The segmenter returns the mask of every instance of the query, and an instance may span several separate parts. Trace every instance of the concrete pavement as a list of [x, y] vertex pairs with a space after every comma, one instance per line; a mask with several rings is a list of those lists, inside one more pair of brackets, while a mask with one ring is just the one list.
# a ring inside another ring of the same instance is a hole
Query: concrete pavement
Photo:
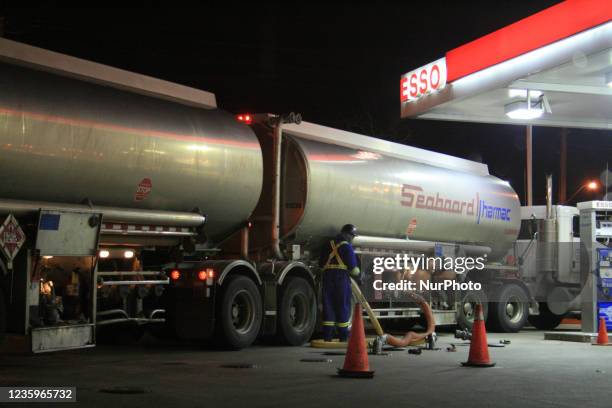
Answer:
[[[342, 367], [343, 356], [325, 355], [323, 350], [306, 347], [286, 347], [258, 345], [242, 351], [230, 352], [195, 346], [163, 345], [156, 343], [118, 346], [102, 345], [94, 349], [32, 356], [0, 356], [0, 385], [31, 386], [77, 386], [78, 406], [104, 407], [121, 406], [157, 408], [162, 406], [185, 407], [199, 406], [216, 407], [324, 407], [331, 406], [376, 407], [380, 406], [441, 407], [612, 407], [612, 347], [595, 347], [588, 344], [544, 341], [542, 332], [527, 330], [518, 334], [489, 334], [489, 343], [497, 343], [502, 337], [513, 342], [504, 348], [490, 348], [490, 354], [498, 366], [484, 369], [459, 367], [467, 358], [468, 346], [457, 346], [457, 353], [446, 352], [449, 343], [463, 343], [449, 334], [442, 334], [438, 343], [439, 351], [425, 351], [420, 355], [411, 355], [405, 351], [394, 351], [385, 356], [370, 356], [370, 365], [376, 372], [375, 378], [370, 380], [335, 378], [336, 367]], [[101, 392], [104, 388], [116, 391], [116, 387], [127, 387], [133, 394], [117, 394]], [[299, 362], [303, 358], [329, 359], [333, 362]], [[224, 365], [251, 365], [255, 368], [223, 368]]]

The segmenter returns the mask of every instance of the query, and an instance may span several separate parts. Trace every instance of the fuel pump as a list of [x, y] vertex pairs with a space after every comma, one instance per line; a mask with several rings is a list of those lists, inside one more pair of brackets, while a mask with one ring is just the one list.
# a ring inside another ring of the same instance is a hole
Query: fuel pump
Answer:
[[608, 326], [611, 327], [612, 315], [612, 201], [591, 201], [577, 204], [580, 212], [581, 268], [581, 281], [583, 289], [581, 294], [582, 312], [582, 333], [595, 333], [598, 329], [598, 320], [600, 316], [605, 318]]

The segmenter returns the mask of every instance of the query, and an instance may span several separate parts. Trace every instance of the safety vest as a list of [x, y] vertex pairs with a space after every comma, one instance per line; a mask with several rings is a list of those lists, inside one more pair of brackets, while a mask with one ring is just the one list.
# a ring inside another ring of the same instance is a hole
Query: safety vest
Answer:
[[338, 251], [338, 250], [342, 245], [347, 244], [348, 246], [348, 242], [344, 241], [340, 242], [341, 243], [336, 244], [334, 240], [331, 240], [330, 243], [331, 247], [331, 251], [327, 261], [322, 270], [335, 269], [348, 270], [347, 265], [343, 261]]

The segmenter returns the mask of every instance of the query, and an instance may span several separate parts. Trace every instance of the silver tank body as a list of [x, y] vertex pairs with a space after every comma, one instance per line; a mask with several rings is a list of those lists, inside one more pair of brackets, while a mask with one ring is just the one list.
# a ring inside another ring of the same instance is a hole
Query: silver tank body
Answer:
[[[305, 200], [301, 217], [292, 217], [296, 222], [291, 226], [285, 226], [286, 237], [291, 237], [297, 244], [317, 243], [321, 238], [336, 234], [343, 224], [354, 223], [362, 235], [416, 240], [472, 244], [491, 247], [490, 260], [500, 259], [515, 240], [520, 228], [521, 216], [518, 196], [508, 183], [493, 176], [463, 172], [322, 142], [291, 137], [292, 149], [297, 149], [305, 164], [307, 170], [301, 191], [305, 191]], [[285, 197], [285, 212], [299, 206], [290, 203], [293, 198]]]
[[196, 208], [208, 216], [206, 231], [211, 238], [220, 238], [237, 227], [250, 216], [261, 192], [263, 168], [261, 149], [254, 133], [223, 111], [199, 109], [2, 63], [0, 70], [0, 198], [73, 203], [88, 199], [96, 205], [159, 210], [190, 211]]

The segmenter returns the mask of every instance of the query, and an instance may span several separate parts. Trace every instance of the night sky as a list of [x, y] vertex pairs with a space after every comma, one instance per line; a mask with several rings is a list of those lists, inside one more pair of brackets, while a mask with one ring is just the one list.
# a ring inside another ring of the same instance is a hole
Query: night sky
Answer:
[[[451, 49], [548, 7], [559, 2], [546, 0], [518, 1], [497, 0], [492, 1], [382, 2], [316, 2], [247, 4], [226, 2], [200, 9], [177, 9], [158, 7], [156, 3], [145, 9], [58, 9], [50, 6], [36, 9], [3, 8], [4, 36], [14, 40], [214, 92], [220, 107], [232, 112], [300, 112], [307, 121], [345, 129], [467, 158], [480, 156], [493, 174], [510, 182], [520, 196], [524, 198], [524, 126], [477, 124], [399, 119], [399, 78], [401, 74], [441, 57]], [[612, 132], [571, 129], [568, 138], [568, 197], [587, 179], [599, 176], [609, 159], [612, 168]], [[534, 195], [536, 204], [544, 202], [544, 176], [552, 172], [557, 182], [560, 128], [536, 127], [534, 131]], [[594, 199], [594, 195], [585, 192], [577, 197], [581, 200]]]

